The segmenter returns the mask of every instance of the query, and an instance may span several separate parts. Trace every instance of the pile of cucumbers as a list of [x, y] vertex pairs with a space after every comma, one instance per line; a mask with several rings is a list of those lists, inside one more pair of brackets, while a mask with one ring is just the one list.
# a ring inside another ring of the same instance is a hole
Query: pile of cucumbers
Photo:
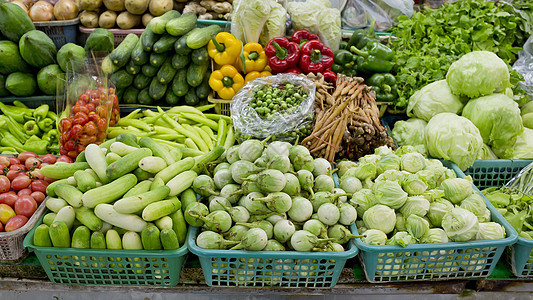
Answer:
[[112, 74], [111, 79], [117, 89], [120, 103], [149, 105], [160, 104], [165, 104], [169, 106], [182, 105], [197, 106], [201, 100], [206, 99], [211, 90], [208, 83], [210, 75], [210, 61], [207, 51], [207, 45], [212, 36], [222, 30], [219, 25], [213, 25], [202, 28], [196, 28], [197, 18], [195, 14], [189, 13], [182, 15], [177, 11], [172, 10], [159, 17], [153, 18], [140, 37], [134, 34], [130, 34], [102, 61], [102, 69], [105, 73]]

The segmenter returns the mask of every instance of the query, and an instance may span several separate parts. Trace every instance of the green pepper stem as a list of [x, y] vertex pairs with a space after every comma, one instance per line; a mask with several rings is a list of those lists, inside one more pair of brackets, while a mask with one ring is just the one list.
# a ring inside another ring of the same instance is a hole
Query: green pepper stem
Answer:
[[321, 55], [321, 51], [317, 49], [314, 49], [310, 56], [311, 56], [311, 61], [315, 63], [316, 63], [320, 62], [322, 58]]
[[278, 43], [274, 41], [270, 44], [275, 48], [276, 52], [276, 57], [281, 60], [285, 59], [288, 55], [288, 51], [280, 46]]
[[390, 85], [385, 84], [381, 86], [383, 87], [382, 88], [384, 92], [389, 93], [393, 90], [392, 89]]
[[215, 35], [212, 35], [212, 41], [215, 46], [215, 48], [216, 48], [218, 52], [224, 52], [226, 48], [224, 44], [223, 43], [219, 43], [216, 39]]
[[373, 34], [376, 22], [376, 21], [374, 18], [371, 23], [371, 25], [368, 30], [369, 35], [370, 34]]
[[225, 76], [222, 80], [222, 82], [224, 86], [225, 87], [229, 88], [233, 86], [234, 82], [232, 78], [227, 76]]
[[249, 60], [253, 60], [254, 61], [258, 59], [259, 59], [260, 55], [255, 51], [253, 51], [249, 53], [248, 58]]
[[350, 49], [350, 51], [360, 56], [367, 57], [369, 56], [369, 53], [367, 51], [363, 51], [354, 46], [351, 46]]

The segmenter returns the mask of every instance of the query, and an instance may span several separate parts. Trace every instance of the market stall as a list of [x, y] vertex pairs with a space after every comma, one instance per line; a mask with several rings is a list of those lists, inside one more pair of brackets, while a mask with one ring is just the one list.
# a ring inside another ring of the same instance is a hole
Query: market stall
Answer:
[[143, 293], [147, 298], [201, 295], [207, 298], [249, 295], [250, 291], [264, 296], [315, 295], [364, 296], [440, 294], [446, 296], [467, 295], [500, 297], [504, 291], [520, 292], [528, 289], [533, 263], [533, 115], [531, 58], [533, 3], [471, 0], [420, 3], [380, 1], [274, 0], [220, 1], [112, 0], [0, 1], [0, 278], [0, 295], [75, 297], [103, 297], [110, 293]]

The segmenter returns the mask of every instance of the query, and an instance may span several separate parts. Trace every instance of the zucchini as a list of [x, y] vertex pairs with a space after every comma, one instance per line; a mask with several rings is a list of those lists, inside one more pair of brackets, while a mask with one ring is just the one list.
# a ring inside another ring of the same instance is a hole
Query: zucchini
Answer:
[[185, 190], [191, 187], [194, 180], [198, 175], [195, 171], [189, 170], [188, 170], [177, 175], [167, 182], [166, 184], [171, 190], [171, 191], [168, 196], [175, 196], [179, 194]]
[[150, 56], [150, 65], [155, 66], [153, 67], [159, 68], [165, 61], [167, 57], [168, 56], [164, 53], [156, 53], [152, 52]]
[[210, 40], [211, 40], [212, 36], [218, 34], [223, 29], [217, 25], [211, 25], [203, 28], [196, 28], [191, 31], [187, 36], [186, 41], [188, 47], [192, 49], [198, 49], [207, 45]]
[[136, 44], [131, 54], [131, 61], [135, 64], [141, 66], [149, 62], [149, 53], [143, 50], [142, 43], [142, 35], [141, 33], [141, 37]]
[[196, 25], [197, 18], [196, 14], [192, 13], [186, 13], [180, 17], [169, 21], [166, 25], [166, 31], [170, 34], [174, 36], [180, 36], [185, 34], [194, 29]]
[[133, 75], [129, 74], [125, 69], [121, 69], [113, 73], [110, 78], [111, 81], [115, 86], [118, 90], [123, 90], [129, 86], [133, 83]]
[[176, 54], [172, 57], [171, 64], [172, 62], [172, 67], [176, 69], [177, 70], [185, 68], [189, 63], [191, 59], [190, 59], [189, 55], [184, 55]]
[[40, 172], [46, 177], [54, 179], [63, 179], [67, 178], [71, 176], [78, 170], [83, 170], [89, 167], [89, 164], [86, 162], [76, 162], [72, 163], [58, 163], [50, 165], [45, 166], [40, 169]]
[[144, 180], [142, 181], [141, 181], [131, 189], [125, 194], [124, 193], [123, 198], [128, 198], [126, 197], [134, 196], [150, 191], [151, 185], [153, 183], [149, 180]]
[[142, 66], [141, 71], [145, 76], [150, 78], [154, 77], [157, 73], [159, 69], [158, 67], [155, 67], [150, 64], [146, 64]]
[[154, 178], [160, 178], [166, 183], [174, 177], [179, 174], [185, 171], [189, 170], [194, 166], [195, 160], [192, 158], [185, 158], [172, 164], [167, 167], [156, 174]]
[[72, 236], [71, 245], [72, 249], [73, 248], [87, 249], [90, 248], [90, 236], [91, 234], [89, 229], [85, 226], [79, 226], [74, 232]]
[[152, 203], [148, 205], [143, 209], [142, 214], [142, 218], [146, 221], [154, 221], [163, 217], [169, 215], [173, 213], [181, 208], [181, 203], [178, 198], [175, 196], [164, 200]]
[[[127, 104], [136, 104], [137, 100], [137, 96], [139, 92], [139, 90], [133, 86], [129, 86], [125, 91], [123, 95], [122, 102], [122, 103]], [[142, 73], [137, 75], [145, 76]], [[134, 80], [138, 77], [136, 76]]]
[[172, 49], [174, 44], [178, 39], [177, 37], [171, 35], [165, 34], [153, 45], [153, 52], [158, 53], [164, 53]]
[[106, 174], [111, 181], [133, 171], [136, 169], [141, 159], [147, 156], [152, 156], [152, 151], [147, 148], [140, 148], [124, 156], [120, 159], [113, 163], [108, 166], [106, 170]]
[[140, 160], [138, 164], [140, 168], [148, 172], [153, 173], [157, 173], [162, 170], [168, 166], [166, 162], [163, 158], [155, 156], [147, 156]]
[[49, 228], [49, 233], [52, 244], [55, 247], [69, 248], [71, 245], [70, 238], [69, 229], [66, 223], [62, 221], [55, 221]]
[[105, 249], [107, 248], [106, 244], [105, 240], [106, 241], [104, 234], [101, 232], [96, 231], [91, 234], [90, 243], [91, 250], [92, 249]]
[[189, 86], [187, 82], [187, 69], [180, 69], [176, 74], [173, 80], [172, 85], [172, 91], [173, 91], [175, 95], [180, 97], [186, 95], [189, 89]]
[[120, 250], [122, 249], [122, 242], [119, 234], [115, 229], [111, 229], [106, 232], [106, 243], [107, 249]]
[[125, 214], [130, 213], [135, 213], [141, 211], [151, 203], [158, 202], [167, 197], [170, 191], [170, 188], [166, 186], [162, 186], [144, 193], [129, 197], [121, 199], [115, 202], [113, 206], [116, 212]]
[[96, 187], [96, 181], [94, 177], [90, 174], [84, 170], [79, 170], [74, 173], [74, 177], [76, 180], [78, 190], [82, 192], [85, 192], [90, 189]]
[[110, 146], [110, 148], [111, 152], [115, 153], [121, 156], [124, 156], [139, 149], [140, 148], [136, 147], [130, 146], [122, 142], [116, 141]]
[[161, 243], [163, 247], [164, 250], [173, 250], [178, 249], [180, 245], [178, 241], [177, 235], [173, 230], [168, 228], [165, 228], [161, 230], [160, 235]]
[[131, 75], [134, 76], [140, 73], [141, 71], [141, 66], [134, 63], [133, 60], [130, 60], [125, 67], [126, 72]]
[[199, 86], [202, 82], [206, 73], [209, 67], [209, 63], [205, 61], [205, 63], [201, 65], [193, 64], [190, 65], [187, 71], [187, 82], [190, 86], [195, 87]]
[[110, 224], [130, 231], [140, 232], [146, 227], [147, 223], [143, 219], [136, 215], [132, 214], [122, 214], [115, 211], [112, 205], [108, 204], [100, 204], [96, 206], [94, 211], [97, 217]]
[[147, 87], [140, 91], [140, 92], [138, 96], [137, 101], [139, 104], [146, 105], [151, 105], [154, 101], [154, 99], [150, 97], [149, 92], [149, 87]]
[[160, 68], [157, 74], [157, 78], [161, 84], [167, 85], [171, 82], [177, 72], [177, 68], [176, 70], [172, 65], [172, 58], [170, 57], [169, 56]]
[[138, 91], [143, 89], [149, 85], [151, 81], [151, 77], [146, 76], [144, 73], [138, 73], [134, 79], [133, 85]]
[[187, 38], [190, 33], [190, 32], [185, 35], [179, 38], [174, 44], [174, 50], [176, 54], [183, 55], [189, 55], [192, 51], [194, 49], [189, 48], [187, 45]]
[[196, 86], [196, 94], [199, 99], [206, 99], [211, 91], [211, 89], [209, 85], [209, 79], [211, 74], [210, 72], [206, 72], [203, 79], [201, 83], [197, 88]]
[[172, 90], [173, 89], [169, 90], [168, 90], [165, 95], [165, 103], [169, 106], [176, 106], [180, 103], [182, 99], [178, 96], [176, 96]]
[[121, 67], [127, 64], [130, 58], [134, 48], [139, 39], [139, 38], [136, 34], [130, 33], [124, 39], [110, 54], [110, 58], [112, 63], [117, 67]]
[[185, 212], [187, 207], [188, 206], [193, 203], [197, 202], [197, 199], [196, 194], [193, 189], [188, 189], [186, 190], [180, 194], [180, 198], [182, 203], [182, 211]]
[[97, 174], [101, 182], [104, 183], [110, 182], [107, 177], [105, 171], [108, 165], [106, 161], [104, 153], [98, 145], [94, 144], [88, 144], [85, 150], [85, 155], [87, 162], [88, 166], [90, 166], [93, 171]]
[[82, 206], [83, 207], [76, 208], [74, 209], [75, 213], [75, 218], [82, 224], [88, 228], [93, 231], [97, 231], [101, 229], [103, 225], [103, 222], [95, 215], [93, 210]]
[[173, 157], [164, 146], [156, 142], [156, 141], [149, 137], [143, 137], [139, 139], [139, 144], [141, 147], [148, 148], [151, 150], [153, 155], [159, 157], [163, 158], [168, 165], [175, 163], [175, 159]]
[[54, 217], [54, 222], [61, 221], [65, 223], [68, 227], [69, 229], [73, 226], [75, 218], [75, 212], [73, 207], [71, 206], [65, 206], [58, 211], [55, 218]]
[[167, 89], [167, 85], [165, 84], [160, 83], [160, 82], [157, 77], [153, 77], [153, 78], [149, 87], [149, 94], [152, 99], [157, 100], [163, 98], [165, 94]]
[[196, 94], [196, 92], [194, 88], [191, 88], [185, 96], [184, 99], [186, 105], [193, 106], [197, 106], [200, 102], [200, 100]]
[[89, 208], [93, 208], [97, 205], [103, 203], [109, 203], [118, 199], [124, 195], [127, 191], [136, 185], [137, 181], [137, 177], [133, 174], [127, 174], [109, 183], [104, 185], [88, 191], [83, 194], [82, 198], [82, 202], [84, 206]]
[[45, 224], [42, 224], [37, 227], [36, 228], [34, 232], [34, 237], [33, 241], [35, 246], [42, 247], [52, 247], [52, 243], [50, 237], [49, 230], [49, 226]]
[[122, 245], [123, 249], [128, 250], [143, 250], [143, 247], [140, 235], [136, 232], [132, 231], [125, 232], [122, 238]]
[[64, 207], [68, 206], [68, 203], [63, 199], [59, 198], [55, 198], [49, 197], [45, 203], [45, 206], [51, 211], [55, 213], [57, 213]]
[[166, 26], [169, 21], [179, 17], [182, 15], [176, 10], [171, 10], [166, 12], [162, 15], [154, 18], [150, 21], [150, 26], [154, 33], [159, 34], [164, 34], [166, 31]]
[[106, 162], [108, 165], [120, 159], [121, 157], [121, 156], [113, 152], [110, 152], [106, 154], [105, 158]]
[[194, 64], [201, 65], [205, 63], [208, 63], [209, 59], [208, 53], [207, 51], [207, 47], [201, 47], [201, 48], [193, 50], [191, 54], [191, 59]]
[[144, 250], [161, 250], [162, 246], [160, 240], [160, 232], [158, 228], [154, 225], [150, 224], [144, 228], [141, 233], [141, 238]]
[[145, 29], [140, 38], [142, 43], [143, 50], [146, 52], [151, 52], [154, 44], [160, 37], [161, 36], [157, 34], [152, 31], [150, 24], [147, 25]]

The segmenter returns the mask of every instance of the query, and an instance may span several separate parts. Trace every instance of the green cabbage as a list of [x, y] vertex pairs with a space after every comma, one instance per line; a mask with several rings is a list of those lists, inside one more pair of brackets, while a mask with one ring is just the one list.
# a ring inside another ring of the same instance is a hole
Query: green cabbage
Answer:
[[473, 194], [472, 182], [466, 179], [460, 178], [453, 178], [444, 180], [439, 187], [444, 191], [446, 199], [447, 199], [454, 204], [458, 204], [465, 199]]
[[373, 206], [364, 212], [363, 216], [363, 220], [366, 226], [370, 229], [377, 229], [387, 234], [393, 231], [395, 227], [396, 218], [394, 210], [387, 206], [378, 204]]
[[417, 91], [410, 97], [407, 109], [406, 111], [408, 116], [422, 119], [428, 121], [435, 115], [444, 112], [459, 114], [463, 108], [464, 105], [460, 98], [452, 93], [448, 85], [445, 80], [440, 80], [425, 86], [421, 89]]
[[414, 196], [412, 197], [408, 197], [405, 203], [399, 210], [405, 217], [408, 217], [413, 214], [422, 217], [426, 215], [430, 207], [430, 202], [425, 198], [421, 196]]
[[378, 161], [376, 165], [377, 169], [377, 173], [380, 174], [388, 170], [399, 170], [400, 168], [400, 157], [393, 153], [391, 153], [380, 157], [382, 158]]
[[262, 31], [259, 40], [261, 44], [265, 45], [273, 38], [283, 36], [285, 35], [287, 16], [287, 11], [282, 5], [277, 3], [273, 3], [271, 11]]
[[505, 145], [516, 141], [516, 137], [522, 132], [523, 128], [522, 121], [518, 104], [512, 99], [502, 94], [493, 94], [493, 95], [481, 97], [476, 99], [470, 100], [465, 107], [463, 111], [463, 116], [471, 120], [479, 130], [484, 142], [487, 144], [495, 146]]
[[338, 9], [334, 8], [330, 8], [326, 9], [323, 9], [318, 12], [316, 19], [317, 25], [318, 23], [317, 33], [320, 39], [324, 45], [330, 48], [334, 51], [339, 50], [341, 38], [341, 13]]
[[396, 142], [400, 145], [410, 145], [416, 148], [417, 151], [425, 156], [427, 156], [426, 140], [425, 135], [425, 129], [427, 122], [421, 119], [411, 118], [405, 121], [400, 121], [396, 122], [392, 130], [392, 134]]
[[447, 237], [446, 233], [443, 229], [439, 228], [430, 228], [424, 235], [420, 240], [421, 243], [445, 243], [449, 242], [448, 235]]
[[379, 230], [375, 229], [369, 229], [364, 232], [364, 237], [361, 238], [362, 242], [363, 242], [370, 245], [385, 245], [386, 241], [387, 241], [387, 237], [385, 233]]
[[488, 145], [484, 144], [483, 143], [482, 149], [479, 153], [477, 159], [498, 159], [498, 157], [496, 155]]
[[398, 209], [404, 205], [407, 199], [408, 195], [401, 187], [397, 181], [390, 181], [386, 180], [378, 182], [373, 186], [372, 191], [374, 195], [376, 202], [394, 209]]
[[377, 202], [375, 202], [374, 198], [370, 189], [361, 189], [353, 194], [351, 199], [350, 202], [356, 209], [357, 213], [358, 216], [362, 216], [366, 210], [367, 210], [371, 207], [377, 204]]
[[231, 33], [240, 40], [241, 40], [245, 43], [252, 42], [258, 42], [262, 30], [266, 22], [270, 15], [271, 9], [276, 2], [272, 0], [240, 0], [235, 6], [232, 19], [231, 28]]
[[457, 95], [465, 95], [471, 98], [502, 91], [511, 86], [510, 81], [510, 75], [506, 63], [495, 54], [488, 51], [475, 51], [466, 54], [452, 64], [449, 69], [446, 76], [446, 80], [452, 92]]
[[484, 240], [497, 239], [501, 239], [505, 238], [505, 231], [503, 226], [497, 223], [493, 222], [488, 222], [484, 223], [479, 223], [479, 229], [477, 234], [476, 235], [476, 240]]
[[411, 173], [415, 173], [419, 171], [424, 169], [425, 167], [426, 160], [422, 154], [418, 153], [408, 153], [401, 156], [401, 170], [406, 171]]
[[406, 218], [406, 227], [408, 232], [414, 237], [418, 239], [422, 237], [430, 228], [429, 227], [429, 222], [425, 219], [417, 215], [413, 214]]
[[431, 156], [437, 158], [442, 158], [446, 160], [450, 160], [458, 165], [461, 170], [465, 170], [473, 164], [483, 144], [483, 140], [477, 127], [469, 119], [450, 113], [440, 113], [431, 119], [425, 129], [427, 147]]
[[453, 241], [461, 242], [468, 241], [474, 238], [478, 232], [479, 226], [478, 218], [474, 214], [467, 210], [462, 208], [456, 207], [444, 215], [442, 222], [442, 226], [448, 237]]
[[449, 201], [445, 199], [436, 199], [435, 201], [431, 203], [428, 212], [427, 211], [427, 216], [431, 223], [435, 226], [436, 226], [440, 227], [442, 223], [442, 219], [447, 212], [451, 211], [454, 207], [454, 205]]
[[396, 213], [396, 219], [395, 230], [398, 231], [406, 231], [406, 222], [404, 217], [403, 214], [399, 213]]
[[477, 216], [479, 221], [481, 222], [485, 218], [485, 214], [487, 209], [485, 201], [483, 197], [476, 192], [472, 194], [465, 199], [460, 203], [460, 207], [465, 209], [471, 212]]
[[403, 247], [407, 246], [409, 244], [416, 244], [416, 239], [406, 231], [399, 231], [394, 234], [386, 243], [388, 245], [399, 245]]
[[401, 185], [404, 191], [405, 191], [410, 195], [419, 195], [423, 193], [427, 190], [428, 186], [424, 180], [417, 174], [411, 174], [406, 177], [405, 177], [401, 183]]
[[500, 147], [493, 147], [492, 149], [496, 155], [500, 158], [505, 159], [533, 159], [533, 129], [525, 128], [524, 127], [524, 131], [519, 135], [514, 143], [507, 144]]

